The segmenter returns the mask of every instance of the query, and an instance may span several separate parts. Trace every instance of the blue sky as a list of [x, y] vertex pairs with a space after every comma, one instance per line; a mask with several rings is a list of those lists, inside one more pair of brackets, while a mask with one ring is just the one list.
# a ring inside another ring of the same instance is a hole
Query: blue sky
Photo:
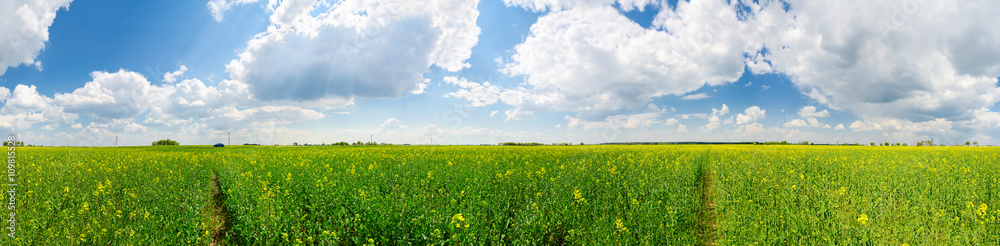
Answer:
[[914, 142], [927, 139], [949, 144], [970, 141], [996, 145], [1000, 124], [1000, 87], [1000, 45], [988, 37], [1000, 37], [994, 12], [1000, 5], [986, 0], [973, 9], [972, 4], [895, 1], [679, 1], [632, 0], [566, 1], [536, 0], [320, 1], [308, 0], [114, 1], [21, 0], [4, 3], [0, 11], [0, 31], [12, 39], [0, 40], [0, 133], [17, 134], [28, 143], [48, 145], [107, 146], [117, 137], [122, 145], [142, 145], [167, 137], [188, 145], [222, 142], [231, 131], [234, 143], [289, 144], [368, 140], [396, 143], [480, 144], [505, 141], [590, 143], [638, 141], [805, 141], [825, 143]]

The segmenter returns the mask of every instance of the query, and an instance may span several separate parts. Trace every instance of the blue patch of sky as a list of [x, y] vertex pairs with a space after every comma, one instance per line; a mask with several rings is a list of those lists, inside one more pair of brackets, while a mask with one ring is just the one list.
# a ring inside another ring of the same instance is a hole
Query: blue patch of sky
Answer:
[[[676, 8], [678, 4], [679, 0], [667, 0], [667, 6], [664, 6], [672, 10], [676, 10]], [[688, 2], [690, 1], [686, 0], [684, 1]]]
[[630, 11], [624, 11], [620, 9], [620, 4], [614, 3], [615, 7], [618, 11], [620, 13], [639, 25], [644, 28], [650, 28], [651, 24], [655, 17], [660, 11], [660, 7], [654, 6], [651, 4], [645, 6], [641, 12], [639, 9], [634, 9]]
[[[499, 70], [503, 67], [495, 61], [498, 57], [504, 59], [508, 58], [516, 45], [524, 42], [530, 34], [530, 28], [543, 13], [530, 12], [518, 7], [507, 7], [500, 1], [482, 1], [478, 7], [480, 14], [477, 20], [477, 24], [481, 29], [477, 44], [472, 50], [472, 55], [467, 61], [471, 67], [458, 72], [450, 74], [464, 77], [471, 81], [480, 83], [488, 80], [493, 84], [516, 86], [524, 79], [520, 77], [512, 78], [505, 77]], [[431, 74], [434, 74], [436, 69], [432, 68]], [[448, 74], [438, 74], [443, 77]]]
[[780, 74], [767, 74], [753, 75], [746, 66], [743, 75], [735, 82], [717, 86], [706, 86], [685, 95], [691, 95], [703, 93], [709, 98], [694, 100], [684, 100], [682, 96], [670, 95], [654, 98], [653, 103], [661, 107], [673, 107], [677, 109], [676, 114], [688, 114], [711, 113], [713, 108], [720, 109], [724, 103], [730, 108], [731, 114], [742, 113], [747, 107], [758, 106], [767, 111], [767, 119], [786, 118], [780, 111], [785, 109], [785, 114], [795, 114], [802, 107], [810, 104], [810, 99], [801, 93], [797, 87], [793, 85], [787, 76]]
[[225, 19], [220, 23], [215, 21], [203, 2], [191, 1], [173, 2], [120, 0], [116, 1], [77, 1], [71, 4], [69, 11], [59, 11], [55, 21], [49, 30], [50, 40], [37, 58], [45, 68], [40, 72], [33, 67], [23, 66], [11, 69], [3, 77], [9, 82], [38, 85], [40, 94], [47, 95], [70, 92], [91, 80], [90, 73], [94, 71], [116, 72], [121, 68], [143, 74], [153, 84], [159, 83], [164, 73], [175, 71], [182, 65], [189, 67], [183, 78], [200, 78], [210, 85], [229, 77], [224, 70], [227, 63], [238, 55], [238, 51], [244, 48], [247, 40], [266, 29], [267, 17], [262, 8], [247, 8], [236, 6], [225, 13]]

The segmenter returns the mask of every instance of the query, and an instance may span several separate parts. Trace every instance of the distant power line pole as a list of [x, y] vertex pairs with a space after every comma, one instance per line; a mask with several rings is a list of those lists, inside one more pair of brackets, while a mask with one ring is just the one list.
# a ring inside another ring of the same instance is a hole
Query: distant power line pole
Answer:
[[231, 145], [231, 132], [227, 132], [228, 136], [228, 138], [227, 145]]

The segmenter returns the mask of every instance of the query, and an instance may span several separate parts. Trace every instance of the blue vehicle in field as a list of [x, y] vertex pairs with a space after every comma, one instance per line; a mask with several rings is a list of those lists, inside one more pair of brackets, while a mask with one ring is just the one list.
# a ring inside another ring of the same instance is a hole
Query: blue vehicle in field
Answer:
[[224, 144], [220, 143], [218, 143], [213, 146], [215, 147], [224, 147]]

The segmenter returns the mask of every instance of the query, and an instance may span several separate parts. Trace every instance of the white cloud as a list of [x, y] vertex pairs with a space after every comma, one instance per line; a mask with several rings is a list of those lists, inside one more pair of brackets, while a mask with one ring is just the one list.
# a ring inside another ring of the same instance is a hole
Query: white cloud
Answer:
[[584, 118], [599, 120], [621, 108], [637, 109], [647, 104], [653, 97], [665, 95], [683, 95], [707, 85], [719, 85], [732, 82], [741, 76], [744, 68], [743, 55], [748, 44], [733, 32], [712, 32], [712, 36], [705, 36], [709, 25], [728, 29], [740, 26], [733, 10], [720, 1], [697, 1], [690, 3], [683, 1], [675, 8], [662, 8], [653, 23], [655, 29], [645, 29], [621, 14], [611, 6], [579, 7], [550, 13], [540, 18], [531, 28], [531, 33], [523, 43], [515, 46], [513, 53], [503, 65], [503, 71], [510, 76], [525, 75], [527, 87], [517, 94], [519, 100], [504, 100], [504, 102], [529, 111], [574, 111]]
[[206, 5], [213, 17], [217, 22], [222, 22], [224, 13], [232, 7], [236, 5], [254, 3], [259, 0], [210, 0]]
[[212, 116], [203, 120], [207, 127], [218, 130], [246, 128], [273, 128], [277, 125], [282, 125], [300, 121], [320, 119], [326, 116], [316, 111], [292, 106], [264, 106], [240, 110], [234, 107], [227, 106], [213, 110]]
[[1000, 69], [1000, 43], [993, 41], [1000, 36], [1000, 30], [986, 23], [1000, 23], [1000, 16], [994, 13], [1000, 6], [1000, 2], [972, 0], [962, 1], [798, 1], [788, 1], [791, 10], [786, 14], [781, 3], [775, 2], [763, 7], [755, 6], [755, 31], [747, 35], [753, 40], [762, 40], [761, 44], [769, 50], [764, 59], [771, 62], [775, 72], [787, 74], [805, 95], [833, 109], [848, 110], [863, 118], [886, 117], [921, 122], [943, 118], [951, 121], [972, 119], [976, 110], [993, 105], [1000, 100], [1000, 89], [996, 85]]
[[487, 81], [482, 84], [467, 81], [465, 78], [459, 78], [452, 76], [447, 76], [443, 78], [447, 83], [459, 86], [461, 89], [455, 92], [445, 94], [445, 97], [453, 97], [467, 100], [470, 107], [478, 107], [490, 105], [496, 103], [500, 98], [501, 88], [497, 86], [493, 86]]
[[799, 111], [799, 115], [803, 118], [818, 118], [829, 117], [830, 113], [825, 109], [821, 111], [817, 112], [817, 108], [813, 106], [805, 106]]
[[800, 127], [807, 127], [809, 124], [805, 121], [801, 119], [795, 119], [791, 121], [783, 124], [782, 125], [782, 126], [787, 127], [799, 128]]
[[669, 126], [678, 125], [679, 123], [679, 121], [678, 120], [674, 118], [670, 118], [665, 121], [664, 125]]
[[719, 127], [721, 123], [718, 115], [713, 115], [709, 117], [708, 121], [709, 121], [705, 126], [706, 132], [710, 132]]
[[711, 116], [708, 118], [710, 122], [705, 125], [705, 128], [707, 132], [711, 132], [712, 131], [720, 126], [720, 116], [722, 116], [729, 113], [729, 109], [727, 105], [723, 104], [721, 108], [722, 109], [717, 109], [713, 108], [712, 111]]
[[738, 114], [736, 120], [736, 124], [740, 125], [753, 123], [766, 118], [766, 110], [762, 110], [757, 106], [751, 106], [744, 111], [745, 114]]
[[592, 7], [605, 5], [609, 5], [617, 3], [622, 10], [627, 11], [638, 10], [643, 11], [647, 5], [653, 5], [657, 6], [661, 3], [653, 0], [504, 0], [504, 3], [508, 6], [519, 6], [532, 11], [539, 12], [545, 11], [547, 10], [556, 11], [580, 7]]
[[[478, 16], [477, 1], [453, 0], [438, 0], [431, 3], [411, 1], [376, 1], [348, 0], [329, 4], [312, 1], [273, 1], [268, 4], [274, 8], [269, 29], [259, 34], [247, 43], [247, 49], [225, 67], [234, 80], [245, 82], [256, 99], [265, 101], [282, 100], [308, 101], [331, 97], [341, 98], [364, 97], [371, 98], [402, 97], [412, 92], [418, 92], [423, 81], [422, 75], [430, 66], [435, 65], [449, 71], [458, 71], [470, 65], [464, 61], [471, 56], [471, 48], [478, 42], [479, 28], [475, 23]], [[311, 13], [322, 13], [314, 17]]]
[[723, 116], [729, 113], [730, 111], [727, 105], [725, 104], [723, 104], [721, 108], [722, 109], [716, 110], [718, 109], [713, 108], [713, 115]]
[[404, 129], [408, 127], [409, 126], [403, 125], [402, 125], [398, 119], [394, 118], [390, 118], [385, 121], [377, 128], [376, 132], [385, 132], [392, 129]]
[[687, 95], [682, 97], [682, 100], [697, 100], [709, 98], [711, 96], [709, 96], [705, 93], [696, 93], [698, 94], [693, 94]]
[[534, 113], [530, 111], [525, 111], [518, 109], [513, 109], [505, 111], [506, 121], [509, 121], [513, 119], [516, 120], [525, 120], [534, 119]]
[[795, 119], [789, 122], [783, 124], [782, 126], [787, 127], [799, 128], [803, 127], [826, 128], [832, 128], [827, 124], [820, 123], [817, 118], [809, 118], [804, 120], [802, 119]]
[[[0, 129], [22, 130], [29, 128], [35, 124], [49, 123], [68, 124], [73, 122], [78, 116], [75, 114], [65, 113], [62, 107], [55, 104], [53, 99], [38, 93], [37, 89], [34, 85], [28, 86], [20, 84], [14, 87], [14, 91], [7, 96], [4, 106], [0, 109]], [[6, 88], [0, 92], [7, 92]]]
[[677, 132], [680, 133], [684, 133], [688, 132], [686, 126], [682, 124], [680, 124], [679, 126], [678, 124]]
[[44, 49], [46, 43], [49, 39], [48, 29], [52, 24], [59, 9], [63, 8], [67, 9], [72, 0], [5, 0], [0, 3], [0, 36], [4, 37], [0, 39], [0, 75], [3, 75], [8, 67], [15, 67], [22, 64], [34, 66], [41, 70], [41, 62], [35, 60], [40, 51]]
[[81, 88], [76, 89], [72, 93], [56, 94], [54, 98], [56, 103], [63, 106], [67, 113], [84, 114], [92, 116], [96, 120], [119, 119], [132, 119], [148, 108], [154, 100], [161, 99], [166, 96], [162, 88], [153, 86], [141, 74], [123, 69], [114, 73], [100, 71], [91, 73], [92, 81], [88, 82]]
[[172, 72], [165, 73], [162, 81], [166, 83], [172, 83], [176, 82], [177, 78], [183, 75], [186, 70], [187, 72], [187, 67], [183, 65], [180, 65], [179, 70]]
[[664, 108], [662, 109], [656, 105], [652, 103], [651, 103], [647, 105], [645, 112], [650, 113], [662, 112], [666, 112], [668, 108]]
[[5, 101], [11, 94], [10, 90], [5, 87], [0, 87], [0, 102]]
[[835, 128], [834, 126], [834, 130], [845, 130], [845, 128], [843, 124], [838, 124]]

